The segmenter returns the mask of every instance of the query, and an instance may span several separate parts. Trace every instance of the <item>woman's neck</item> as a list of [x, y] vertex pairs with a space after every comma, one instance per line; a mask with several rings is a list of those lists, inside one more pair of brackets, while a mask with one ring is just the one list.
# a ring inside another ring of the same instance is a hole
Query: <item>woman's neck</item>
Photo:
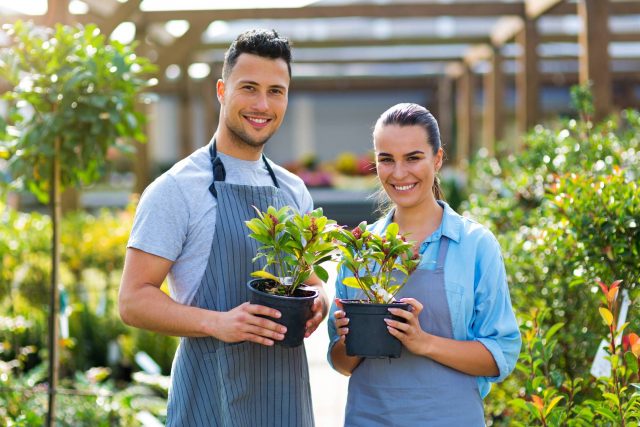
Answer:
[[442, 221], [444, 209], [434, 199], [425, 205], [408, 208], [396, 207], [393, 219], [399, 226], [400, 234], [409, 234], [408, 239], [415, 240], [420, 243], [428, 236], [438, 229]]

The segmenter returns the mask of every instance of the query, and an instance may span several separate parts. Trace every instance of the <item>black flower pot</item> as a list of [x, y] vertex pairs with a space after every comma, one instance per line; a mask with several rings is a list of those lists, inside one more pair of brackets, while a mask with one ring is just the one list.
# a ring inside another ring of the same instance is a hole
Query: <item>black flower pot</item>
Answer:
[[312, 313], [311, 308], [315, 299], [318, 295], [318, 291], [312, 288], [303, 286], [298, 287], [293, 296], [286, 296], [274, 295], [261, 290], [272, 286], [274, 282], [267, 279], [252, 279], [247, 284], [250, 291], [250, 303], [262, 305], [278, 310], [282, 316], [278, 319], [262, 316], [285, 326], [287, 329], [284, 339], [280, 341], [275, 340], [275, 343], [284, 347], [296, 347], [301, 345], [304, 338], [306, 321], [311, 317]]
[[400, 341], [388, 332], [385, 318], [406, 322], [403, 318], [392, 315], [387, 308], [398, 308], [409, 310], [410, 304], [397, 302], [386, 304], [376, 304], [354, 300], [342, 300], [343, 307], [349, 322], [348, 326], [349, 332], [346, 336], [346, 349], [347, 355], [374, 358], [399, 358], [403, 347]]

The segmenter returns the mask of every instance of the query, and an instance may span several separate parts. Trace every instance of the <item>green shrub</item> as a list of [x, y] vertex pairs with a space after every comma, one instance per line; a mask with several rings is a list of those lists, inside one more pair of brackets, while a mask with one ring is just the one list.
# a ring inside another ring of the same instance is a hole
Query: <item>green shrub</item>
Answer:
[[[489, 225], [497, 236], [502, 246], [514, 306], [525, 332], [534, 325], [539, 331], [550, 331], [557, 324], [565, 325], [550, 337], [538, 339], [542, 350], [534, 354], [536, 361], [555, 382], [542, 386], [535, 403], [529, 399], [526, 405], [515, 406], [487, 399], [487, 413], [495, 417], [495, 424], [526, 425], [534, 420], [522, 415], [542, 404], [546, 411], [558, 396], [565, 396], [547, 413], [549, 425], [566, 425], [578, 415], [570, 409], [571, 393], [561, 390], [573, 390], [574, 398], [586, 401], [601, 402], [604, 395], [588, 372], [603, 334], [601, 318], [595, 308], [599, 303], [597, 280], [608, 282], [621, 279], [633, 302], [629, 318], [633, 331], [640, 328], [640, 317], [633, 314], [638, 308], [640, 270], [637, 261], [640, 251], [640, 112], [625, 111], [600, 123], [591, 123], [587, 107], [579, 118], [566, 120], [550, 127], [537, 126], [526, 138], [524, 152], [499, 160], [481, 156], [473, 163], [470, 178], [470, 198], [463, 206], [465, 213]], [[518, 396], [531, 375], [539, 376], [534, 368], [526, 375], [520, 370], [491, 393], [503, 396]], [[548, 308], [535, 322], [524, 311], [524, 307]], [[585, 92], [576, 89], [573, 93], [583, 106], [589, 104]]]

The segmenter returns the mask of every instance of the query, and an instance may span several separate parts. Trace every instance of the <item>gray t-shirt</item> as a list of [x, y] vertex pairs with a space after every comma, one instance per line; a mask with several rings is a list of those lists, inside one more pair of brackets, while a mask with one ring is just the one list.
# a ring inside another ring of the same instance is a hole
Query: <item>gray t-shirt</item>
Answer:
[[[217, 202], [208, 189], [213, 179], [210, 157], [207, 145], [179, 162], [149, 185], [143, 193], [138, 205], [128, 246], [162, 257], [174, 262], [168, 276], [170, 295], [176, 301], [185, 304], [190, 304], [200, 284], [210, 254], [216, 220]], [[255, 161], [245, 161], [217, 152], [225, 167], [227, 183], [257, 186], [272, 186], [273, 182], [262, 159]], [[269, 160], [282, 191], [287, 192], [295, 202], [294, 208], [303, 214], [313, 210], [313, 200], [300, 178]]]

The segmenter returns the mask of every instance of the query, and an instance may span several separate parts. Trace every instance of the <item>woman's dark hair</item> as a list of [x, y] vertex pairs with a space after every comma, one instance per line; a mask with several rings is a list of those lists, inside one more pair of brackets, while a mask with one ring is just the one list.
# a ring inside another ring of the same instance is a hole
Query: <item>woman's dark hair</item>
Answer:
[[[425, 107], [412, 103], [401, 103], [393, 106], [380, 115], [375, 125], [374, 130], [388, 125], [405, 126], [420, 126], [424, 128], [427, 136], [426, 142], [431, 148], [434, 156], [442, 146], [438, 124], [434, 116]], [[440, 186], [440, 181], [436, 174], [432, 190], [434, 195], [437, 200], [446, 200]], [[383, 190], [380, 195], [384, 195], [384, 199], [386, 199], [386, 195]], [[384, 206], [380, 210], [386, 210]]]
[[227, 79], [239, 56], [244, 53], [260, 56], [265, 58], [278, 59], [283, 59], [287, 65], [290, 78], [291, 76], [291, 62], [292, 58], [291, 45], [288, 39], [280, 36], [275, 30], [253, 29], [240, 34], [230, 46], [225, 55], [222, 72], [223, 81]]

